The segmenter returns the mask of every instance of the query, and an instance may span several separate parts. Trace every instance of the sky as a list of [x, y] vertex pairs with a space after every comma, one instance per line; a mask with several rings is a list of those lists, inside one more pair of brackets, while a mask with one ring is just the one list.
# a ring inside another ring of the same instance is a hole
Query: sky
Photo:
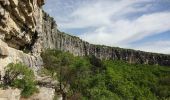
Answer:
[[56, 20], [59, 30], [77, 36], [86, 41], [93, 44], [107, 45], [108, 46], [126, 48], [151, 52], [170, 54], [170, 0], [47, 0], [44, 6], [44, 10]]

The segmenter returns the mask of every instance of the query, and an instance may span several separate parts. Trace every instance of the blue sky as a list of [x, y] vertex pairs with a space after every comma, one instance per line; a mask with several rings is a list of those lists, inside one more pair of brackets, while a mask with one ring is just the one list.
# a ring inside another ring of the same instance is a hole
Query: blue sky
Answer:
[[60, 30], [77, 36], [84, 40], [94, 44], [98, 44], [112, 46], [135, 49], [144, 51], [161, 53], [170, 54], [170, 0], [46, 0], [46, 3], [43, 9], [47, 12], [53, 17], [54, 17], [57, 23]]

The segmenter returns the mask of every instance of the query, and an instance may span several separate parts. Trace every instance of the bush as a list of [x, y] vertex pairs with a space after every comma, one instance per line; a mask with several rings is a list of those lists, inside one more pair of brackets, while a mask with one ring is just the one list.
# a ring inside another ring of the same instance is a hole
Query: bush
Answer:
[[48, 50], [42, 54], [43, 59], [45, 64], [45, 68], [46, 68], [52, 72], [57, 72], [61, 83], [64, 84], [68, 84], [70, 88], [69, 87], [69, 92], [67, 92], [67, 98], [69, 98], [69, 100], [73, 100], [77, 98], [79, 99], [77, 100], [109, 100], [113, 99], [118, 100], [156, 100], [169, 99], [170, 97], [170, 68], [168, 67], [152, 65], [136, 64], [129, 64], [125, 62], [121, 61], [103, 61], [99, 59], [94, 56], [86, 57], [75, 57], [67, 52], [64, 52], [56, 50]]
[[37, 90], [36, 85], [34, 73], [28, 66], [21, 64], [23, 63], [19, 63], [13, 64], [15, 63], [10, 63], [6, 68], [6, 73], [4, 77], [4, 85], [13, 87], [18, 88], [22, 90], [21, 95], [24, 97], [28, 97], [32, 95], [33, 93], [38, 92], [38, 88]]

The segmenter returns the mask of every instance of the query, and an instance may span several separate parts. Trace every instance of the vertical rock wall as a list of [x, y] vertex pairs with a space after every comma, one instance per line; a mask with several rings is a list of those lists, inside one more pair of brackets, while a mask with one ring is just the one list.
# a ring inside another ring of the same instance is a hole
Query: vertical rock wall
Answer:
[[130, 63], [149, 64], [154, 64], [159, 65], [170, 66], [170, 55], [158, 54], [154, 53], [150, 53], [141, 51], [137, 51], [129, 49], [124, 49], [120, 48], [112, 47], [97, 45], [89, 44], [89, 43], [84, 41], [77, 37], [69, 35], [63, 32], [60, 32], [57, 28], [57, 26], [53, 18], [48, 15], [49, 14], [44, 13], [43, 18], [43, 44], [42, 44], [44, 48], [50, 48], [57, 49], [70, 52], [77, 56], [94, 55], [99, 58], [101, 59], [120, 60], [126, 61]]
[[36, 31], [43, 30], [41, 29], [42, 13], [41, 15], [42, 10], [41, 8], [43, 0], [1, 0], [0, 3], [0, 31], [1, 39], [2, 39], [11, 47], [18, 49], [23, 49], [28, 48], [35, 42], [34, 39], [37, 36]]
[[43, 63], [42, 60], [40, 56], [41, 49], [41, 45], [40, 39], [42, 31], [42, 10], [41, 6], [43, 5], [44, 1], [45, 0], [0, 0], [0, 71], [3, 76], [4, 72], [4, 67], [10, 63], [14, 62], [14, 63], [18, 62], [22, 62], [31, 67], [34, 67], [35, 71], [40, 65], [41, 67]]
[[[42, 5], [44, 4], [44, 0], [0, 0], [0, 73], [3, 77], [5, 71], [5, 67], [10, 63], [22, 62], [27, 65], [31, 67], [36, 71], [40, 67], [44, 64], [41, 57], [40, 58], [40, 53], [44, 50], [48, 48], [54, 49], [58, 49], [63, 51], [67, 51], [77, 56], [85, 56], [94, 55], [100, 59], [121, 60], [126, 61], [130, 63], [151, 64], [170, 66], [170, 55], [158, 54], [132, 50], [98, 45], [94, 45], [84, 41], [77, 37], [69, 35], [63, 32], [60, 32], [57, 28], [57, 26], [53, 18], [49, 16], [49, 15], [42, 11]], [[40, 98], [41, 99], [53, 99], [54, 95], [54, 89], [44, 88], [41, 87], [40, 94], [36, 94], [33, 98], [36, 99]], [[7, 97], [14, 98], [14, 96], [9, 95], [1, 96], [0, 97], [4, 97], [5, 100]], [[12, 90], [6, 92], [8, 93], [13, 93]], [[46, 93], [47, 98], [42, 97]], [[0, 94], [4, 94], [5, 92], [4, 90]], [[19, 99], [18, 95], [16, 99]]]
[[149, 53], [145, 52], [119, 48], [104, 46], [90, 44], [84, 41], [77, 37], [69, 35], [65, 33], [58, 30], [54, 19], [44, 12], [43, 12], [41, 7], [44, 3], [44, 0], [0, 0], [0, 70], [3, 70], [8, 63], [20, 61], [23, 62], [29, 66], [37, 68], [43, 64], [40, 54], [43, 50], [47, 48], [63, 50], [64, 51], [68, 51], [76, 56], [83, 56], [94, 55], [99, 58], [102, 59], [118, 60], [122, 60], [126, 61], [130, 63], [151, 64], [156, 64], [161, 65], [170, 66], [170, 55], [159, 54]]

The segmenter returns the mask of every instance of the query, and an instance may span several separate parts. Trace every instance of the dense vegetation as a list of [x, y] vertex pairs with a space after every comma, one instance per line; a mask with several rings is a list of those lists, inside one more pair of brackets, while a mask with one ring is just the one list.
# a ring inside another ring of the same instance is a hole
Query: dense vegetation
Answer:
[[4, 77], [4, 81], [2, 85], [2, 86], [7, 88], [8, 86], [18, 88], [22, 90], [21, 95], [23, 97], [28, 97], [32, 95], [33, 93], [38, 92], [38, 89], [36, 88], [36, 84], [33, 71], [27, 66], [22, 64], [23, 63], [19, 63], [13, 64], [15, 63], [10, 63], [6, 68], [6, 72]]
[[[93, 56], [89, 57], [75, 57], [67, 52], [63, 52], [56, 50], [48, 50], [41, 54], [42, 55], [46, 69], [48, 69], [52, 74], [57, 73], [58, 80], [60, 81], [60, 93], [63, 94], [63, 97], [66, 97], [71, 100], [123, 100], [151, 100], [166, 99], [170, 99], [170, 67], [159, 66], [155, 65], [129, 64], [125, 62], [121, 61], [102, 61]], [[69, 87], [68, 92], [64, 91], [65, 87]]]

